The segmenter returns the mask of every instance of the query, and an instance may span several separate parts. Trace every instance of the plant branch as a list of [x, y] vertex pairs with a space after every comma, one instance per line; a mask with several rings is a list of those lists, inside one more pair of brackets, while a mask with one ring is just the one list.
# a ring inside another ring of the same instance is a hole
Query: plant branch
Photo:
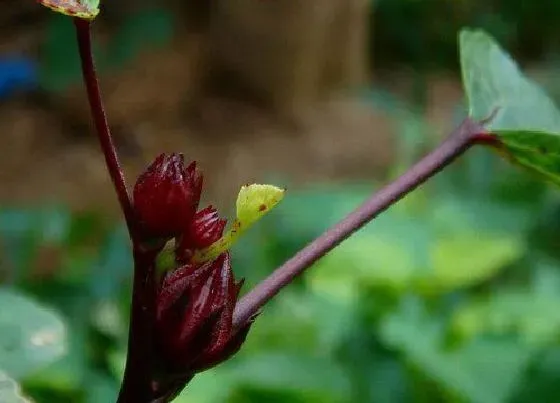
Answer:
[[118, 197], [121, 208], [123, 212], [130, 235], [134, 238], [135, 232], [135, 225], [134, 214], [131, 199], [127, 189], [124, 177], [108, 123], [102, 99], [92, 51], [91, 34], [91, 22], [80, 18], [74, 18], [82, 70], [83, 78], [86, 88], [92, 116], [97, 134], [109, 173]]
[[155, 367], [155, 358], [153, 354], [153, 329], [155, 318], [155, 295], [156, 291], [155, 276], [155, 263], [157, 251], [143, 251], [134, 246], [134, 261], [135, 265], [131, 309], [131, 317], [129, 327], [128, 347], [126, 365], [117, 403], [143, 403], [151, 402], [153, 393], [152, 386], [152, 372]]
[[238, 329], [257, 313], [261, 307], [271, 299], [284, 287], [313, 264], [355, 232], [448, 165], [469, 148], [480, 141], [483, 142], [485, 138], [479, 135], [487, 133], [482, 124], [467, 118], [440, 146], [427, 155], [400, 177], [374, 194], [360, 206], [301, 250], [243, 297], [238, 303], [234, 313], [233, 324], [235, 329]]
[[110, 130], [105, 112], [93, 57], [91, 38], [91, 22], [80, 18], [74, 18], [83, 77], [86, 88], [92, 116], [101, 148], [104, 155], [107, 168], [119, 200], [133, 244], [134, 253], [134, 273], [127, 358], [124, 376], [118, 399], [118, 403], [136, 403], [151, 402], [152, 392], [152, 370], [154, 366], [154, 360], [152, 346], [153, 329], [155, 313], [155, 259], [158, 252], [142, 250], [131, 199]]

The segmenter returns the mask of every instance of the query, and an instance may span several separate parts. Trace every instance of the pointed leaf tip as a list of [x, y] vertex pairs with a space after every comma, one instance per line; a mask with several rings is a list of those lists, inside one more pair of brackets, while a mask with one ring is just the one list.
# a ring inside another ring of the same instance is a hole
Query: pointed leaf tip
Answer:
[[99, 12], [99, 6], [100, 0], [38, 0], [38, 2], [56, 12], [69, 16], [89, 20], [95, 19]]
[[469, 114], [473, 119], [478, 121], [486, 118], [498, 109], [496, 115], [486, 126], [488, 130], [495, 131], [499, 130], [504, 131], [516, 130], [546, 132], [560, 134], [560, 115], [554, 103], [546, 93], [535, 83], [524, 75], [517, 64], [493, 37], [481, 30], [465, 29], [459, 33], [459, 41], [462, 77], [469, 108]]
[[285, 191], [284, 189], [271, 185], [252, 184], [243, 186], [239, 192], [236, 205], [237, 213], [237, 219], [241, 226], [245, 227], [249, 226], [257, 221], [273, 208], [283, 199]]
[[556, 184], [560, 184], [560, 112], [553, 101], [540, 86], [524, 75], [518, 65], [493, 37], [481, 30], [466, 29], [461, 31], [459, 39], [463, 83], [469, 107], [469, 115], [475, 120], [480, 120], [485, 118], [498, 108], [495, 117], [484, 124], [485, 128], [498, 137], [501, 145], [497, 150], [510, 161], [538, 174]]
[[194, 261], [201, 263], [214, 259], [222, 253], [230, 248], [247, 229], [261, 218], [278, 204], [283, 198], [286, 190], [272, 185], [253, 184], [242, 186], [239, 193], [236, 204], [236, 212], [237, 216], [231, 228], [218, 240], [208, 247], [195, 252]]

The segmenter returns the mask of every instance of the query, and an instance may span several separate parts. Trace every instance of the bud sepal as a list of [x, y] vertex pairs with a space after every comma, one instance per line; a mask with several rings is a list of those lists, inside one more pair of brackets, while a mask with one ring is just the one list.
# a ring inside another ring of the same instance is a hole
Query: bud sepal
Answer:
[[184, 164], [184, 158], [182, 154], [173, 154], [169, 155], [161, 154], [148, 168], [145, 172], [140, 175], [134, 187], [133, 195], [134, 209], [145, 233], [150, 238], [160, 238], [167, 239], [178, 236], [189, 227], [198, 207], [202, 189], [202, 176], [197, 170], [195, 162], [190, 163], [186, 168]]
[[224, 253], [216, 259], [201, 265], [189, 264], [169, 273], [164, 277], [157, 297], [156, 320], [156, 347], [167, 368], [168, 372], [174, 374], [191, 375], [214, 366], [231, 357], [241, 346], [250, 326], [234, 334], [232, 323], [233, 314], [242, 282], [236, 283], [232, 271], [229, 253]]

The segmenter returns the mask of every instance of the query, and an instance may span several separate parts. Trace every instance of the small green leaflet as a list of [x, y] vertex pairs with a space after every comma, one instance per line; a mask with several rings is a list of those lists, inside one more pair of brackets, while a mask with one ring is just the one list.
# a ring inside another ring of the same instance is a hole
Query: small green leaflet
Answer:
[[481, 30], [466, 30], [461, 32], [459, 38], [461, 64], [464, 86], [468, 102], [470, 116], [476, 120], [482, 120], [492, 115], [493, 111], [497, 111], [495, 117], [486, 125], [487, 129], [498, 137], [502, 146], [497, 148], [511, 161], [543, 176], [560, 186], [560, 113], [554, 103], [540, 87], [523, 75], [518, 66], [493, 38]]
[[232, 226], [224, 236], [204, 250], [200, 250], [195, 253], [194, 260], [200, 263], [214, 259], [222, 253], [230, 248], [246, 230], [259, 220], [272, 209], [284, 198], [285, 190], [276, 186], [263, 184], [243, 185], [239, 192], [236, 203], [236, 212], [237, 216]]
[[39, 0], [39, 3], [49, 8], [54, 11], [70, 16], [90, 20], [95, 18], [99, 12], [99, 6], [100, 0]]

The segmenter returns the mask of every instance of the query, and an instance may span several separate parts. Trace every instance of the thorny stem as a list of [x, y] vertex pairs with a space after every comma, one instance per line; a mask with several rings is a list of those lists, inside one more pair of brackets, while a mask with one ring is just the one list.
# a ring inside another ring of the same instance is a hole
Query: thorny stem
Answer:
[[239, 329], [285, 286], [330, 251], [393, 204], [415, 189], [421, 184], [447, 166], [474, 144], [484, 143], [490, 139], [482, 124], [467, 118], [440, 146], [426, 156], [400, 177], [374, 194], [360, 206], [301, 250], [243, 297], [238, 303], [234, 313], [233, 323], [234, 329]]
[[126, 222], [129, 232], [133, 239], [135, 235], [134, 220], [134, 216], [131, 199], [127, 189], [123, 173], [109, 127], [101, 95], [93, 57], [91, 39], [91, 22], [80, 18], [74, 18], [82, 70], [83, 78], [86, 88], [92, 116], [97, 134], [111, 179], [115, 188]]

